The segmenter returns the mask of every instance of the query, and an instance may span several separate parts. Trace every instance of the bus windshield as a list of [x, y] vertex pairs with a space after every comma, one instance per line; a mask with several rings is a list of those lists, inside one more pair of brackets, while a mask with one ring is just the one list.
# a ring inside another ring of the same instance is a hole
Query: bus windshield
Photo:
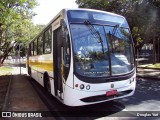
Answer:
[[70, 24], [72, 39], [73, 45], [74, 59], [75, 71], [80, 75], [90, 77], [104, 77], [112, 75], [125, 74], [129, 72], [133, 69], [134, 57], [133, 59], [132, 41], [131, 39], [129, 30], [125, 28], [121, 28], [118, 26], [104, 26], [100, 25], [82, 24], [78, 23], [80, 24]]

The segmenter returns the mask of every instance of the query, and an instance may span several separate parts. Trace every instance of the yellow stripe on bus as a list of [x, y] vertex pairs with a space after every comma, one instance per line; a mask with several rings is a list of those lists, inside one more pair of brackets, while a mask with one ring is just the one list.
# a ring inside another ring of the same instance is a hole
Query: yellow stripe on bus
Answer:
[[53, 66], [54, 68], [53, 63], [53, 61], [46, 61], [32, 60], [28, 60], [30, 61], [26, 63], [29, 63], [29, 66], [32, 67], [36, 68], [37, 69], [42, 69], [48, 71], [53, 71]]

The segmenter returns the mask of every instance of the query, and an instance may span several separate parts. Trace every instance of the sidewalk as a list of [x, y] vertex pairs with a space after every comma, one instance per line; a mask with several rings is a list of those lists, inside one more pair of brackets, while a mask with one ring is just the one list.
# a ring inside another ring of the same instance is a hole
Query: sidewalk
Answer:
[[10, 88], [7, 102], [6, 106], [5, 111], [48, 111], [47, 107], [45, 105], [41, 100], [37, 93], [35, 91], [31, 84], [29, 82], [27, 78], [27, 76], [21, 75], [14, 75], [11, 81], [11, 85]]
[[[12, 76], [13, 74], [8, 90], [8, 95], [6, 95], [5, 103], [3, 109], [3, 111], [11, 111], [15, 112], [16, 111], [25, 112], [29, 111], [28, 112], [34, 111], [35, 112], [49, 111], [49, 110], [40, 98], [36, 91], [34, 89], [32, 85], [29, 81], [28, 79], [29, 79], [27, 75], [25, 74], [27, 73], [25, 68], [22, 68], [21, 71], [21, 75], [19, 74], [19, 70], [21, 70], [17, 67], [13, 67], [14, 71], [13, 69]], [[30, 119], [35, 120], [50, 120], [50, 119], [54, 120], [54, 118], [46, 117], [48, 118], [44, 117], [46, 118], [20, 118], [18, 119], [26, 120]], [[16, 116], [15, 118], [9, 118], [9, 120], [17, 120]]]
[[138, 67], [137, 70], [137, 75], [136, 73], [137, 77], [142, 77], [148, 79], [153, 79], [160, 80], [160, 69], [156, 69], [146, 68]]

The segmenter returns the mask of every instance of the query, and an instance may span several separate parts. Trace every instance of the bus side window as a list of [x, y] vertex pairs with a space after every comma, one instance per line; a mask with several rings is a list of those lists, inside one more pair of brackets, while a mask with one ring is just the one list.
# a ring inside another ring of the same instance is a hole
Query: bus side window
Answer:
[[34, 55], [34, 43], [33, 41], [30, 45], [29, 51], [29, 55], [32, 56]]
[[45, 30], [44, 39], [44, 53], [47, 54], [51, 53], [51, 48], [52, 44], [51, 40], [52, 42], [52, 31], [50, 27], [46, 32]]
[[37, 50], [38, 54], [38, 55], [42, 55], [43, 53], [43, 36], [42, 35], [37, 39], [38, 41], [37, 40], [38, 44], [38, 52]]
[[33, 46], [34, 50], [34, 55], [37, 55], [37, 49], [38, 51], [37, 46], [37, 39], [35, 39], [34, 44], [34, 48]]

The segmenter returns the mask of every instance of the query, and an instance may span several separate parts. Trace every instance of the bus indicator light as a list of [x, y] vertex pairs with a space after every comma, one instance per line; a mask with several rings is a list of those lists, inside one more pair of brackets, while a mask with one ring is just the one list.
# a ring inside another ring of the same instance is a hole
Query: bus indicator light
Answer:
[[86, 88], [88, 91], [90, 89], [90, 85], [87, 85]]
[[132, 79], [130, 79], [130, 85], [133, 81], [134, 83], [134, 78]]
[[78, 87], [78, 84], [75, 84], [75, 87]]

